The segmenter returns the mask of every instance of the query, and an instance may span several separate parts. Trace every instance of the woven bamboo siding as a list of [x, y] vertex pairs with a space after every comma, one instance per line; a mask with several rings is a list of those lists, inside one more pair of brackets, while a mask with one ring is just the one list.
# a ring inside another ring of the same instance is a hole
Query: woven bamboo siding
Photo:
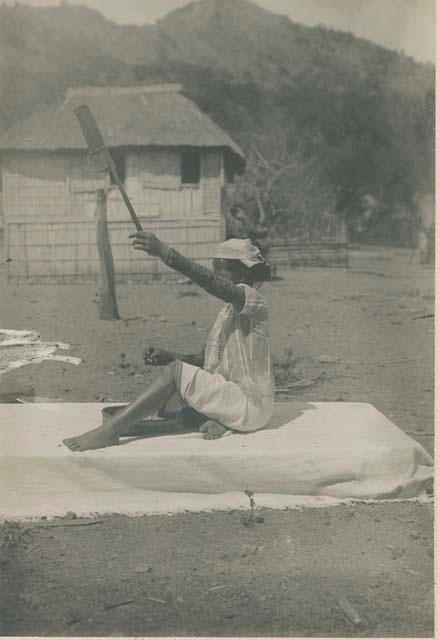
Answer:
[[[64, 221], [44, 222], [33, 221], [17, 222], [9, 222], [6, 227], [7, 235], [7, 252], [11, 260], [8, 264], [8, 280], [13, 281], [30, 280], [34, 282], [82, 282], [96, 279], [99, 264], [96, 245], [96, 225], [94, 220], [69, 220], [67, 225]], [[202, 264], [210, 264], [214, 248], [223, 238], [223, 227], [221, 219], [194, 219], [187, 225], [185, 221], [178, 221], [162, 219], [158, 221], [142, 220], [143, 224], [166, 242]], [[128, 222], [111, 222], [109, 226], [116, 273], [118, 281], [155, 278], [161, 276], [175, 277], [175, 274], [158, 260], [132, 250], [128, 235], [132, 230], [132, 224]]]
[[[202, 162], [203, 169], [199, 186], [187, 186], [181, 184], [180, 171], [180, 151], [146, 150], [139, 153], [128, 153], [126, 161], [126, 188], [137, 214], [141, 217], [179, 219], [196, 218], [206, 214], [214, 216], [221, 214], [220, 185], [220, 175], [217, 170], [213, 175], [210, 168], [213, 162], [216, 167], [220, 167], [220, 152], [209, 152], [202, 155], [207, 159]], [[112, 221], [129, 220], [129, 215], [118, 190], [115, 186], [110, 190], [108, 198], [108, 219]]]
[[[203, 215], [202, 205], [203, 201], [203, 194], [200, 188], [183, 187], [177, 191], [152, 189], [144, 190], [139, 194], [129, 192], [130, 199], [139, 217], [152, 219], [156, 218], [181, 220], [198, 218]], [[108, 197], [108, 220], [113, 221], [130, 221], [130, 216], [117, 188], [111, 188]], [[220, 209], [214, 213], [219, 216]]]
[[203, 155], [203, 174], [202, 178], [204, 195], [204, 211], [206, 215], [216, 214], [220, 211], [221, 203], [221, 175], [220, 171], [221, 167], [221, 159], [219, 154], [210, 152]]
[[[35, 153], [28, 154], [6, 153], [3, 167], [6, 241], [6, 252], [11, 261], [8, 265], [9, 279], [29, 279], [37, 281], [71, 281], [95, 279], [98, 264], [95, 231], [96, 190], [109, 185], [108, 175], [96, 174], [85, 153]], [[219, 151], [204, 152], [201, 163], [202, 173], [199, 185], [187, 186], [180, 183], [180, 150], [144, 150], [126, 153], [126, 188], [136, 211], [145, 228], [156, 231], [162, 239], [179, 248], [189, 256], [204, 262], [210, 258], [214, 245], [224, 238], [224, 224], [220, 168], [222, 160]], [[131, 250], [127, 237], [133, 228], [128, 211], [117, 188], [112, 186], [108, 193], [108, 216], [116, 270], [120, 277], [128, 278], [146, 274], [158, 276], [168, 270], [157, 260], [138, 255]]]
[[[7, 219], [68, 217], [92, 219], [95, 211], [95, 191], [109, 185], [107, 175], [96, 174], [85, 153], [73, 153], [68, 154], [6, 154], [3, 173], [6, 205], [6, 215]], [[204, 153], [202, 176], [198, 186], [185, 186], [180, 184], [180, 151], [153, 151], [126, 154], [126, 189], [139, 217], [186, 219], [209, 215], [213, 216], [220, 215], [222, 207], [221, 200], [220, 166], [221, 154], [213, 151]], [[108, 221], [129, 220], [129, 215], [117, 187], [111, 187], [108, 198]]]
[[32, 154], [27, 156], [7, 156], [4, 161], [3, 182], [5, 194], [5, 217], [9, 218], [17, 216], [23, 217], [36, 218], [41, 215], [52, 215], [58, 217], [65, 217], [71, 215], [71, 205], [67, 190], [67, 182], [69, 158], [63, 157]]
[[178, 190], [181, 186], [180, 163], [180, 153], [176, 150], [150, 150], [142, 153], [139, 159], [139, 174], [141, 177], [141, 188], [148, 189]]

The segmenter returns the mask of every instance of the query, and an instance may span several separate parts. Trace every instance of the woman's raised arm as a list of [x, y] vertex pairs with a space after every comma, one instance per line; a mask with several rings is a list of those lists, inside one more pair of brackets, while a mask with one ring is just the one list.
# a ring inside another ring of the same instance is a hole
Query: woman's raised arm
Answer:
[[133, 243], [134, 249], [144, 251], [150, 254], [158, 257], [169, 267], [187, 277], [197, 284], [212, 295], [228, 303], [231, 303], [237, 311], [241, 311], [244, 307], [245, 303], [245, 292], [243, 287], [235, 285], [228, 279], [221, 276], [217, 275], [211, 270], [190, 260], [177, 251], [161, 241], [153, 234], [145, 231], [141, 231], [130, 235], [129, 238], [134, 238]]

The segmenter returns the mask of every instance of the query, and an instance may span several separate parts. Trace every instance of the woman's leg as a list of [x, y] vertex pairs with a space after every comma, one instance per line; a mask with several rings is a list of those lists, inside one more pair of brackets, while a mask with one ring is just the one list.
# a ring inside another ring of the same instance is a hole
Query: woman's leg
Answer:
[[121, 435], [127, 433], [132, 426], [142, 419], [152, 414], [166, 403], [176, 391], [176, 369], [177, 363], [171, 363], [155, 381], [136, 399], [106, 424], [78, 436], [65, 439], [64, 444], [73, 451], [83, 451], [102, 448], [117, 445]]
[[188, 406], [184, 405], [180, 397], [179, 393], [175, 393], [167, 404], [158, 411], [159, 420], [143, 420], [133, 425], [121, 433], [119, 437], [146, 437], [160, 435], [167, 435], [183, 433], [191, 433], [201, 431], [200, 427], [208, 420], [207, 416], [200, 413]]

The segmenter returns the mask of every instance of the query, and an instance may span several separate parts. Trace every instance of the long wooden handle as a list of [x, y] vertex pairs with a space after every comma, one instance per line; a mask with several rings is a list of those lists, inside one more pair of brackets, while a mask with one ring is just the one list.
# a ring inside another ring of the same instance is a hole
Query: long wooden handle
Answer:
[[115, 164], [106, 146], [102, 135], [99, 129], [96, 121], [88, 105], [81, 105], [73, 110], [76, 115], [83, 135], [89, 149], [91, 155], [95, 158], [96, 164], [100, 169], [100, 171], [110, 171], [117, 185], [134, 223], [138, 231], [143, 230], [141, 225], [124, 187], [117, 173]]
[[139, 232], [143, 230], [142, 227], [125, 189], [119, 177], [115, 168], [111, 167], [110, 170], [113, 177], [117, 185], [125, 203], [128, 209], [134, 224]]

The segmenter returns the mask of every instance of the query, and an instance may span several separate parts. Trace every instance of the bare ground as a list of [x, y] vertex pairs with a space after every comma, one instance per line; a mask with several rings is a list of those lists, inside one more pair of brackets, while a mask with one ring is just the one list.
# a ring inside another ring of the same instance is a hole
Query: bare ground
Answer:
[[[393, 505], [361, 506], [299, 512], [260, 511], [262, 522], [246, 527], [241, 512], [139, 518], [107, 517], [94, 526], [47, 528], [44, 521], [30, 525], [6, 524], [0, 528], [1, 598], [1, 634], [6, 635], [167, 635], [384, 636], [433, 637], [433, 558], [432, 509], [428, 506], [406, 503]], [[278, 374], [279, 399], [369, 401], [433, 453], [433, 319], [417, 318], [434, 312], [434, 271], [409, 263], [409, 252], [368, 248], [352, 253], [350, 271], [310, 270], [279, 274], [285, 278], [263, 288], [271, 307], [273, 347]], [[52, 361], [10, 372], [0, 380], [0, 394], [26, 395], [32, 387], [36, 395], [71, 401], [130, 401], [157, 372], [142, 365], [141, 350], [148, 344], [188, 352], [199, 350], [220, 304], [194, 286], [181, 284], [117, 287], [121, 322], [98, 322], [94, 286], [1, 286], [0, 327], [39, 330], [43, 339], [66, 341], [72, 345], [71, 353], [84, 359], [79, 367]]]

